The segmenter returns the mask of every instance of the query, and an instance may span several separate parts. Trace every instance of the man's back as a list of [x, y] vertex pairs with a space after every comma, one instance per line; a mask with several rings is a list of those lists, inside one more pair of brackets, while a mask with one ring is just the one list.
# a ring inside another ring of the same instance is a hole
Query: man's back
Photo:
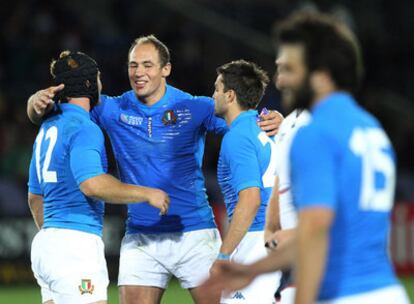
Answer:
[[[387, 245], [390, 211], [392, 207], [395, 183], [395, 167], [393, 150], [388, 138], [377, 121], [365, 111], [360, 108], [350, 96], [342, 93], [337, 93], [329, 96], [313, 109], [311, 123], [299, 130], [293, 142], [291, 153], [292, 179], [294, 201], [300, 209], [310, 207], [326, 207], [334, 211], [334, 221], [331, 228], [326, 269], [320, 290], [319, 299], [329, 299], [369, 291], [397, 283], [387, 253]], [[319, 164], [312, 167], [308, 164]]]
[[129, 91], [118, 97], [104, 97], [102, 104], [93, 111], [92, 115], [100, 126], [108, 133], [116, 159], [121, 180], [125, 182], [162, 189], [170, 195], [171, 202], [168, 214], [160, 218], [156, 209], [146, 204], [139, 204], [129, 205], [127, 233], [143, 232], [148, 233], [187, 231], [214, 227], [214, 220], [207, 200], [201, 167], [204, 148], [204, 139], [206, 130], [214, 130], [223, 132], [226, 128], [224, 121], [215, 119], [213, 102], [210, 98], [202, 97], [194, 97], [168, 85], [166, 92], [163, 98], [154, 105], [149, 107], [139, 101], [133, 91]]
[[62, 228], [78, 230], [102, 235], [102, 221], [104, 210], [103, 203], [87, 197], [79, 190], [79, 183], [91, 177], [103, 173], [102, 167], [92, 167], [88, 161], [89, 157], [95, 157], [96, 155], [91, 156], [88, 151], [94, 150], [99, 156], [103, 151], [103, 135], [97, 126], [91, 121], [87, 112], [78, 106], [70, 104], [61, 104], [60, 112], [46, 119], [42, 124], [33, 147], [33, 155], [30, 168], [29, 189], [31, 193], [42, 195], [44, 202], [44, 223], [43, 228]]

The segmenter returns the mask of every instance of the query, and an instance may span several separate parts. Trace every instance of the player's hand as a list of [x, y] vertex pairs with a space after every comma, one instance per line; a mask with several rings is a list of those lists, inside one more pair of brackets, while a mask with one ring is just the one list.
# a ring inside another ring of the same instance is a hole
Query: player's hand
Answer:
[[270, 229], [265, 228], [264, 233], [264, 239], [265, 243], [272, 239], [274, 235], [275, 231]]
[[264, 234], [264, 245], [268, 251], [274, 250], [277, 246], [278, 242], [276, 238], [277, 236], [275, 232], [267, 229], [265, 229]]
[[264, 131], [265, 131], [268, 136], [272, 136], [276, 134], [277, 134], [278, 131], [280, 126], [283, 121], [284, 118], [282, 114], [277, 111], [273, 110], [266, 114], [261, 114], [260, 117], [262, 119], [258, 122], [258, 126]]
[[148, 203], [152, 206], [156, 208], [160, 209], [160, 215], [165, 215], [168, 211], [170, 200], [168, 194], [161, 190], [157, 189], [149, 189], [148, 198]]
[[220, 260], [216, 260], [212, 265], [210, 268], [210, 276], [213, 276], [217, 275], [220, 271], [220, 265], [221, 263], [225, 263], [229, 261]]
[[272, 234], [265, 238], [265, 247], [269, 249], [270, 250], [275, 250], [278, 245], [279, 244], [283, 243], [292, 238], [295, 237], [295, 229], [287, 229], [283, 230], [278, 230]]
[[43, 116], [52, 109], [54, 103], [53, 99], [58, 92], [64, 89], [64, 84], [61, 84], [57, 86], [52, 86], [46, 89], [38, 91], [33, 95], [32, 95], [30, 99], [30, 103], [32, 104], [34, 110], [39, 116]]
[[213, 265], [210, 271], [210, 278], [200, 287], [203, 289], [204, 293], [208, 294], [219, 291], [223, 291], [224, 293], [228, 293], [234, 291], [239, 290], [247, 286], [252, 282], [256, 275], [252, 272], [248, 265], [244, 265], [227, 261], [216, 261]]

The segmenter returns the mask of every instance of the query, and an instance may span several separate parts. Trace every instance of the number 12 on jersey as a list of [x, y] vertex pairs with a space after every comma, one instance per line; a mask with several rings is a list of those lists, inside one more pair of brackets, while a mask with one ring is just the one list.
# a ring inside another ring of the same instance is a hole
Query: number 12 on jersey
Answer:
[[[42, 128], [36, 138], [36, 147], [35, 152], [36, 162], [36, 170], [39, 183], [43, 182], [48, 183], [57, 183], [57, 175], [56, 171], [50, 171], [49, 168], [51, 160], [52, 153], [56, 143], [57, 139], [58, 131], [57, 127], [53, 126], [47, 130], [45, 136], [45, 130]], [[43, 163], [41, 163], [41, 148], [43, 143], [45, 139], [49, 141], [49, 143]]]

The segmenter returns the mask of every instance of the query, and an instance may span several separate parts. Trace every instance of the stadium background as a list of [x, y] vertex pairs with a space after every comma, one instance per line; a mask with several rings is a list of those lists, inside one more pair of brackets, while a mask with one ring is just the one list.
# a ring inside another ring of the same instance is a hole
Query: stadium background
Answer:
[[[29, 123], [25, 110], [26, 99], [35, 91], [51, 84], [48, 69], [51, 58], [56, 58], [61, 50], [66, 49], [85, 51], [97, 60], [101, 67], [104, 92], [114, 96], [129, 89], [126, 66], [128, 46], [138, 36], [153, 33], [170, 47], [173, 68], [169, 83], [196, 95], [212, 95], [216, 67], [231, 60], [242, 58], [257, 62], [272, 75], [274, 71], [274, 51], [271, 41], [272, 32], [280, 19], [297, 9], [316, 10], [332, 13], [346, 22], [355, 30], [362, 44], [366, 69], [365, 82], [359, 97], [362, 104], [379, 118], [390, 136], [398, 154], [398, 177], [396, 199], [397, 207], [393, 217], [392, 250], [393, 259], [414, 302], [414, 90], [412, 73], [414, 69], [414, 41], [411, 36], [414, 31], [414, 1], [386, 1], [364, 0], [359, 1], [245, 0], [141, 0], [71, 0], [57, 1], [16, 0], [2, 1], [0, 11], [0, 303], [40, 303], [40, 296], [29, 266], [29, 248], [35, 229], [26, 203], [28, 165], [37, 128]], [[106, 209], [105, 232], [106, 251], [112, 282], [116, 282], [117, 256], [123, 231], [124, 208], [107, 205]], [[207, 140], [204, 167], [210, 201], [215, 208], [218, 220], [224, 222], [222, 199], [215, 179], [217, 155], [221, 139], [210, 135]], [[174, 283], [162, 303], [191, 303], [187, 294]], [[279, 93], [271, 85], [260, 107], [280, 109]], [[110, 288], [110, 303], [117, 303], [116, 286]]]

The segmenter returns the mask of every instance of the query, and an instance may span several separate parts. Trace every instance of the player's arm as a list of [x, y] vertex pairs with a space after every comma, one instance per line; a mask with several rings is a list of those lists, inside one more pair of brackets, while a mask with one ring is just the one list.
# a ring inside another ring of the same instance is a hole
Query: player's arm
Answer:
[[44, 215], [43, 208], [43, 196], [35, 194], [34, 194], [30, 192], [28, 194], [28, 204], [35, 223], [38, 229], [40, 230], [43, 225], [43, 213]]
[[102, 133], [96, 125], [87, 125], [72, 136], [70, 151], [70, 165], [73, 175], [79, 186], [81, 191], [87, 196], [108, 202], [116, 204], [143, 202], [147, 202], [153, 206], [161, 210], [161, 214], [166, 214], [169, 204], [169, 198], [167, 194], [161, 190], [122, 183], [111, 175], [105, 173], [102, 164], [102, 156], [104, 149], [104, 138]]
[[316, 299], [321, 279], [324, 272], [326, 258], [329, 240], [329, 232], [333, 217], [333, 213], [330, 209], [324, 208], [317, 208], [313, 207], [302, 210], [299, 214], [299, 224], [297, 230], [298, 251], [296, 268], [297, 272], [296, 280], [297, 284], [297, 291], [295, 303], [302, 304], [309, 303], [314, 303], [314, 299]]
[[221, 257], [218, 259], [224, 259], [231, 255], [249, 229], [256, 215], [261, 203], [260, 188], [262, 184], [262, 176], [258, 157], [258, 153], [255, 139], [243, 131], [239, 131], [226, 135], [222, 142], [221, 155], [224, 163], [228, 165], [231, 173], [231, 185], [238, 194], [238, 198], [233, 213], [227, 234], [224, 238], [220, 251]]
[[296, 276], [297, 290], [295, 303], [305, 304], [315, 302], [325, 268], [329, 242], [330, 228], [332, 223], [337, 202], [337, 176], [336, 163], [337, 157], [335, 144], [329, 138], [323, 129], [308, 126], [299, 130], [293, 141], [290, 152], [291, 176], [293, 195], [299, 210], [299, 218], [297, 230], [297, 247]]
[[54, 103], [53, 99], [56, 94], [64, 88], [64, 84], [57, 86], [52, 86], [46, 89], [37, 91], [37, 92], [29, 97], [27, 104], [27, 114], [32, 123], [37, 124], [35, 125], [40, 125], [42, 118], [52, 110]]
[[[224, 135], [228, 130], [226, 123], [222, 118], [215, 116], [214, 105], [214, 100], [209, 97], [199, 97], [200, 102], [205, 106], [205, 110], [202, 112], [206, 113], [204, 120], [204, 125], [207, 131], [212, 132], [216, 134], [220, 134]], [[260, 115], [261, 120], [258, 124], [261, 129], [266, 132], [267, 135], [270, 136], [277, 134], [279, 127], [284, 119], [282, 114], [277, 111], [271, 110], [266, 114]]]
[[34, 144], [32, 157], [30, 163], [29, 169], [28, 192], [28, 204], [34, 220], [37, 227], [39, 230], [43, 226], [44, 220], [43, 197], [43, 193], [39, 181], [36, 168], [35, 150], [35, 146]]
[[239, 192], [239, 198], [236, 206], [234, 210], [232, 219], [227, 233], [223, 241], [222, 245], [219, 252], [225, 255], [230, 255], [235, 249], [239, 244], [249, 229], [254, 219], [259, 208], [261, 203], [260, 190], [258, 187], [253, 187], [244, 189]]
[[204, 291], [207, 293], [213, 292], [219, 290], [229, 292], [239, 290], [247, 286], [259, 275], [272, 272], [290, 267], [294, 262], [296, 251], [296, 244], [293, 238], [292, 238], [280, 244], [277, 249], [272, 251], [264, 258], [250, 265], [246, 265], [230, 262], [223, 262], [218, 264], [215, 271], [205, 283], [203, 286]]
[[265, 245], [269, 250], [273, 250], [280, 244], [285, 242], [295, 237], [296, 237], [296, 228], [286, 229], [281, 230], [280, 217], [280, 203], [279, 196], [280, 198], [279, 187], [279, 177], [275, 175], [275, 181], [270, 198], [269, 199], [266, 214], [265, 230], [264, 233]]
[[169, 203], [169, 197], [164, 191], [153, 188], [139, 186], [123, 183], [114, 177], [108, 174], [103, 174], [86, 179], [80, 185], [81, 191], [87, 196], [110, 203], [117, 204], [121, 204], [139, 202], [147, 202], [153, 206], [161, 210], [161, 214], [165, 214], [167, 212]]
[[271, 195], [269, 199], [268, 204], [266, 211], [266, 215], [265, 228], [264, 233], [265, 243], [272, 244], [273, 235], [276, 231], [280, 229], [280, 225], [279, 204], [279, 180], [278, 176], [275, 176], [274, 186], [272, 189]]

